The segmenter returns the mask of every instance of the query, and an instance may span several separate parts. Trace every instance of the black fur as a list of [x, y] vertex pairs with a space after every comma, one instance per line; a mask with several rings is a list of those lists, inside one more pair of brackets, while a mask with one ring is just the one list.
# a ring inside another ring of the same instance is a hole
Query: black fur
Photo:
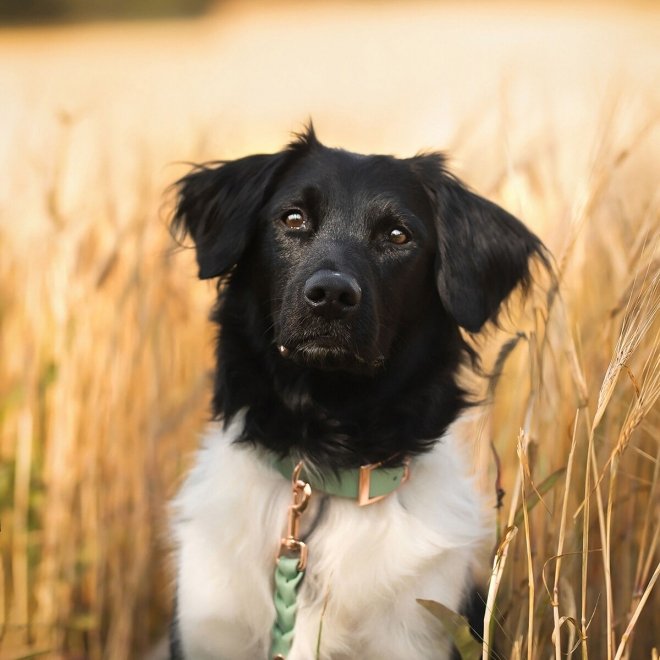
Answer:
[[184, 660], [185, 658], [183, 651], [178, 622], [178, 601], [176, 593], [175, 593], [173, 601], [173, 611], [169, 629], [169, 660]]
[[[495, 317], [501, 304], [515, 286], [529, 284], [529, 258], [545, 259], [542, 243], [509, 213], [473, 193], [446, 171], [444, 158], [438, 154], [419, 155], [409, 159], [361, 155], [322, 146], [311, 128], [283, 151], [199, 167], [179, 181], [174, 228], [194, 238], [201, 279], [223, 276], [212, 318], [220, 326], [213, 403], [213, 415], [228, 422], [243, 408], [247, 417], [241, 441], [259, 444], [282, 455], [295, 454], [329, 470], [419, 454], [430, 448], [467, 404], [466, 394], [457, 383], [458, 368], [472, 355], [459, 329], [475, 332]], [[329, 318], [319, 315], [302, 295], [306, 281], [324, 268], [358, 282], [361, 293], [360, 306]], [[286, 227], [283, 221], [294, 210], [306, 224], [300, 229]], [[387, 238], [394, 228], [409, 236], [409, 242], [398, 245]]]
[[[470, 631], [475, 640], [480, 644], [483, 642], [484, 620], [486, 609], [486, 601], [487, 595], [476, 587], [472, 587], [472, 589], [467, 593], [459, 613], [465, 617], [470, 628]], [[461, 660], [459, 654], [455, 648], [452, 660]], [[494, 654], [493, 657], [499, 657]]]

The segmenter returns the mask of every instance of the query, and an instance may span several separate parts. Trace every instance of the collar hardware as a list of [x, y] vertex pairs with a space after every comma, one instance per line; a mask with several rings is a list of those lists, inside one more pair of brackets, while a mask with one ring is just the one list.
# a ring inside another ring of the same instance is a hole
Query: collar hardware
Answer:
[[372, 473], [383, 466], [383, 462], [364, 465], [359, 468], [358, 485], [358, 495], [357, 500], [359, 506], [364, 506], [372, 504], [382, 500], [387, 497], [390, 493], [408, 480], [410, 475], [409, 461], [407, 458], [402, 467], [403, 471], [398, 481], [394, 477], [395, 485], [391, 491], [372, 496], [371, 493], [371, 481]]
[[[310, 484], [313, 490], [333, 496], [344, 498], [355, 501], [361, 507], [379, 502], [395, 491], [404, 483], [409, 480], [410, 474], [409, 458], [403, 459], [403, 464], [396, 467], [387, 466], [398, 457], [394, 456], [385, 461], [363, 465], [358, 468], [340, 470], [336, 472], [321, 473], [303, 466], [297, 472], [296, 479], [303, 479]], [[293, 470], [301, 464], [290, 457], [274, 458], [272, 464], [277, 471], [288, 480], [291, 476]]]
[[300, 518], [307, 507], [312, 494], [312, 490], [310, 484], [300, 479], [300, 474], [302, 467], [302, 460], [295, 467], [292, 474], [292, 502], [288, 510], [287, 525], [285, 537], [281, 539], [280, 549], [278, 557], [285, 555], [297, 555], [299, 559], [298, 568], [299, 571], [304, 571], [307, 560], [307, 548], [305, 543], [300, 540]]

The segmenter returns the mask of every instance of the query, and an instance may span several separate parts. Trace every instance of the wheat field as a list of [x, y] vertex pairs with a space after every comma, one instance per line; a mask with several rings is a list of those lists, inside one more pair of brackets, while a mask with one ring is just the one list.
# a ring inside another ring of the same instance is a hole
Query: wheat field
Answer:
[[182, 479], [207, 416], [213, 332], [206, 319], [214, 285], [197, 281], [192, 251], [178, 248], [168, 236], [168, 186], [193, 162], [277, 149], [311, 116], [322, 142], [359, 151], [410, 155], [426, 147], [448, 151], [454, 170], [472, 186], [518, 215], [541, 236], [555, 257], [556, 281], [541, 277], [523, 310], [515, 305], [501, 326], [475, 339], [491, 378], [470, 378], [485, 407], [467, 421], [466, 446], [497, 523], [483, 569], [488, 614], [484, 644], [464, 648], [465, 657], [524, 658], [658, 658], [660, 463], [659, 235], [660, 203], [660, 9], [652, 3], [266, 3], [225, 3], [199, 20], [0, 29], [0, 658], [120, 659], [146, 656], [164, 636], [172, 598], [166, 504]]

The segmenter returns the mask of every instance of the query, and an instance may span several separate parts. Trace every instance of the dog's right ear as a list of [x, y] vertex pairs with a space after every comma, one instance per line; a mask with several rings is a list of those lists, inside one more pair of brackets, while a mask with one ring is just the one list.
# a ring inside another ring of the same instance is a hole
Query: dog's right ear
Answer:
[[259, 213], [271, 190], [277, 175], [285, 163], [287, 151], [273, 154], [260, 154], [222, 163], [213, 163], [197, 167], [174, 184], [178, 194], [172, 222], [172, 230], [175, 235], [188, 234], [194, 239], [200, 279], [209, 279], [226, 274], [239, 260], [256, 231]]

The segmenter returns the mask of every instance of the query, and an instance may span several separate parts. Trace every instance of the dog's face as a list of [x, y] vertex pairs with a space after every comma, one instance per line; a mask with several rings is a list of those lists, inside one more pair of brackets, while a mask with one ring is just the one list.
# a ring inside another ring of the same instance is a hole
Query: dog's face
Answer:
[[257, 241], [260, 252], [259, 263], [267, 264], [274, 338], [282, 353], [301, 365], [325, 369], [335, 369], [369, 373], [385, 363], [401, 330], [424, 312], [424, 291], [432, 290], [436, 241], [430, 205], [420, 182], [406, 163], [392, 158], [359, 156], [342, 151], [318, 148], [312, 153], [299, 159], [283, 173], [263, 212], [263, 224]]
[[528, 277], [528, 257], [539, 250], [539, 240], [507, 212], [471, 192], [445, 171], [443, 158], [435, 153], [402, 160], [387, 156], [364, 156], [322, 146], [311, 132], [277, 154], [252, 156], [213, 167], [196, 170], [179, 182], [179, 203], [175, 220], [195, 238], [201, 278], [219, 277], [237, 266], [254, 271], [273, 343], [284, 357], [306, 367], [370, 374], [382, 366], [430, 312], [439, 310], [458, 325], [475, 332], [496, 313], [501, 302], [514, 286]]

